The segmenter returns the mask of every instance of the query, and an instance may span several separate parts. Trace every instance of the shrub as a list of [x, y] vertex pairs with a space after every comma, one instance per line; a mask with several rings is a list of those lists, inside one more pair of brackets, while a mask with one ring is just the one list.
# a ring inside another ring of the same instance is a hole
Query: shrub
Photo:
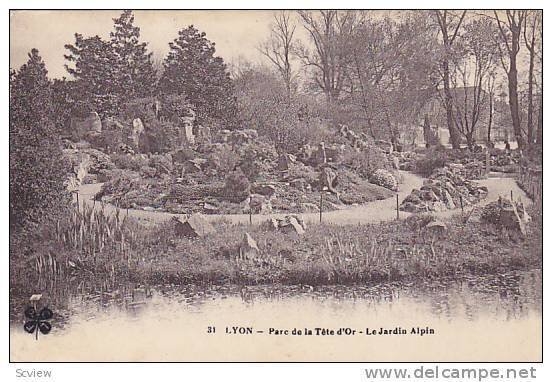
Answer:
[[260, 167], [255, 151], [247, 151], [241, 160], [239, 167], [242, 171], [249, 181], [254, 182], [258, 176], [260, 172]]
[[377, 169], [391, 169], [391, 165], [385, 154], [378, 148], [374, 145], [373, 145], [360, 152], [346, 145], [346, 149], [343, 155], [343, 163], [349, 166], [362, 176], [365, 178], [370, 178]]
[[142, 167], [150, 165], [147, 158], [141, 155], [121, 154], [112, 154], [111, 158], [116, 167], [122, 169], [126, 169], [139, 172]]
[[152, 155], [149, 160], [149, 166], [157, 170], [157, 174], [170, 174], [173, 170], [173, 165], [171, 156], [169, 154], [163, 155]]
[[239, 169], [228, 174], [225, 180], [224, 193], [225, 196], [231, 198], [236, 198], [236, 200], [241, 201], [245, 199], [250, 193], [251, 185], [248, 179], [245, 175], [241, 169]]
[[435, 169], [444, 167], [447, 162], [447, 156], [445, 152], [437, 148], [426, 151], [425, 156], [416, 160], [414, 163], [414, 171], [420, 175], [426, 177], [430, 176]]
[[370, 178], [370, 182], [386, 188], [394, 191], [398, 191], [398, 183], [396, 178], [388, 171], [384, 169], [377, 169]]
[[288, 177], [290, 180], [297, 179], [304, 179], [306, 182], [306, 184], [310, 184], [311, 186], [318, 185], [319, 181], [319, 174], [311, 166], [307, 166], [300, 162], [292, 163], [288, 172]]
[[240, 159], [238, 154], [232, 150], [230, 146], [226, 144], [220, 144], [222, 145], [217, 145], [210, 155], [209, 159], [218, 173], [221, 174], [227, 174], [235, 170], [235, 169], [238, 164]]
[[140, 169], [140, 175], [145, 178], [152, 178], [156, 176], [157, 174], [157, 170], [154, 168], [149, 166], [145, 166]]

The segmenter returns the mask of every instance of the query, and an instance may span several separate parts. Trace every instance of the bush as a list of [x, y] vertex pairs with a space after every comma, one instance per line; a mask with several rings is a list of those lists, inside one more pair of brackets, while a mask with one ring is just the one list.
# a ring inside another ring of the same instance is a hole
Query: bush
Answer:
[[126, 169], [138, 172], [141, 168], [149, 165], [149, 162], [147, 158], [141, 155], [121, 154], [112, 154], [111, 158], [116, 167], [122, 169]]
[[254, 182], [259, 175], [260, 171], [260, 165], [257, 158], [255, 151], [250, 150], [245, 152], [245, 155], [241, 158], [241, 162], [239, 167], [250, 182]]
[[347, 145], [343, 157], [343, 163], [349, 166], [353, 169], [360, 175], [365, 178], [370, 178], [377, 169], [385, 169], [390, 170], [392, 166], [384, 153], [377, 147], [373, 145], [360, 152], [355, 150]]
[[238, 164], [240, 159], [238, 154], [232, 150], [230, 146], [226, 144], [222, 144], [220, 145], [216, 145], [212, 152], [209, 156], [209, 160], [213, 165], [216, 170], [219, 174], [227, 174], [235, 170], [235, 169]]
[[231, 198], [235, 198], [237, 201], [241, 201], [245, 199], [250, 193], [251, 185], [248, 179], [245, 175], [241, 169], [239, 169], [228, 174], [225, 180], [224, 192], [224, 196]]
[[426, 151], [425, 156], [416, 160], [414, 163], [414, 171], [420, 175], [425, 177], [429, 177], [435, 169], [444, 167], [447, 162], [447, 157], [446, 152], [439, 149], [433, 149]]
[[398, 183], [396, 178], [389, 171], [382, 169], [377, 169], [370, 178], [370, 182], [394, 191], [398, 191]]
[[171, 156], [169, 154], [163, 155], [152, 155], [149, 160], [149, 166], [157, 170], [157, 174], [170, 174], [173, 170], [173, 165]]
[[297, 179], [304, 179], [306, 182], [306, 184], [310, 184], [312, 186], [318, 185], [319, 181], [319, 174], [311, 166], [307, 166], [300, 162], [292, 163], [288, 172], [288, 179], [292, 180]]

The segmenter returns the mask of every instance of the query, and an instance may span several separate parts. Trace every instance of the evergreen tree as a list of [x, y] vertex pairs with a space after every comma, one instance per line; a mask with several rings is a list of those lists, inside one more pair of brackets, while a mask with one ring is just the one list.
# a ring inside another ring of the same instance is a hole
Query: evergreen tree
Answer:
[[66, 196], [64, 183], [67, 173], [67, 168], [62, 158], [59, 136], [52, 121], [52, 112], [51, 85], [47, 77], [47, 70], [37, 50], [33, 49], [29, 54], [29, 61], [10, 76], [10, 122], [9, 126], [10, 182], [10, 228], [17, 235], [24, 228], [29, 228], [44, 220], [44, 218], [53, 216], [53, 212], [57, 210]]
[[68, 44], [64, 47], [69, 50], [70, 54], [64, 56], [67, 61], [74, 63], [74, 67], [65, 64], [66, 69], [77, 81], [75, 92], [77, 106], [84, 114], [92, 110], [97, 111], [101, 117], [103, 117], [115, 114], [119, 107], [121, 101], [119, 95], [116, 91], [118, 87], [117, 83], [118, 75], [117, 57], [112, 47], [110, 42], [103, 41], [99, 36], [84, 38], [81, 34], [75, 33], [75, 44]]
[[117, 87], [116, 92], [122, 99], [125, 102], [132, 99], [146, 97], [153, 95], [156, 77], [155, 71], [153, 67], [152, 57], [152, 53], [147, 51], [147, 42], [140, 43], [140, 28], [134, 25], [134, 16], [130, 10], [125, 10], [119, 18], [113, 19], [114, 23], [114, 32], [110, 33], [111, 41], [111, 46], [114, 51], [117, 60], [116, 67], [116, 83]]
[[52, 85], [53, 121], [57, 130], [58, 130], [60, 134], [70, 135], [69, 128], [71, 124], [71, 117], [78, 112], [75, 98], [77, 94], [76, 88], [77, 82], [75, 81], [69, 81], [64, 77], [61, 79], [54, 79]]
[[200, 32], [192, 25], [187, 28], [180, 30], [178, 37], [174, 41], [169, 43], [170, 51], [163, 64], [164, 71], [159, 84], [159, 93], [184, 95], [195, 108], [199, 122], [212, 118], [231, 124], [236, 116], [236, 101], [233, 91], [233, 85], [225, 64], [222, 58], [215, 55], [215, 43], [208, 41], [204, 32]]

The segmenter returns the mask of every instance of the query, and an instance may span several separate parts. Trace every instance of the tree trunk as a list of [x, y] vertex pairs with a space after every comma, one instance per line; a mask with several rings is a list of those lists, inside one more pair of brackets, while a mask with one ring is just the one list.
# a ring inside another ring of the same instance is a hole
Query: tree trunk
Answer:
[[460, 137], [455, 125], [454, 119], [453, 108], [453, 100], [452, 95], [450, 89], [450, 73], [448, 59], [444, 59], [442, 63], [443, 71], [443, 75], [445, 99], [445, 105], [447, 117], [447, 124], [450, 136], [450, 141], [454, 149], [460, 148]]
[[542, 107], [543, 109], [542, 94], [539, 98], [539, 104], [538, 121], [537, 126], [536, 143], [540, 146], [542, 146], [543, 142], [543, 132], [542, 127], [543, 129], [543, 112]]
[[493, 95], [491, 92], [489, 95], [489, 117], [487, 133], [487, 141], [490, 146], [491, 140], [491, 134], [493, 118]]
[[[525, 141], [523, 140], [519, 115], [518, 83], [517, 80], [517, 51], [513, 49], [510, 53], [510, 67], [508, 73], [509, 102], [514, 132], [519, 149], [523, 149]], [[519, 34], [512, 33], [512, 46], [519, 46]]]
[[473, 133], [472, 131], [468, 131], [466, 134], [466, 137], [467, 145], [470, 151], [473, 151], [474, 145]]
[[433, 144], [431, 134], [431, 128], [428, 115], [426, 114], [425, 113], [424, 118], [423, 131], [424, 139], [426, 146], [427, 147], [428, 147]]
[[519, 104], [517, 86], [517, 70], [511, 71], [508, 73], [509, 93], [509, 105], [511, 113], [512, 120], [514, 133], [516, 140], [518, 144], [518, 148], [522, 149], [525, 143], [521, 134], [521, 129], [519, 115]]
[[528, 90], [528, 104], [527, 127], [527, 142], [529, 147], [533, 145], [534, 141], [533, 132], [533, 82], [534, 60], [534, 49], [531, 49], [530, 52], [529, 75]]

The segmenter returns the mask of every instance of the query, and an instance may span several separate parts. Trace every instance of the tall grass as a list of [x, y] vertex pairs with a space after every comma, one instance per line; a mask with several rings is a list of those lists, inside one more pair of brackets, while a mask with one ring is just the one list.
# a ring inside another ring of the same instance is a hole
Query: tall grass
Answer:
[[[101, 208], [86, 207], [72, 212], [59, 220], [52, 231], [51, 240], [57, 247], [47, 248], [34, 258], [34, 268], [39, 275], [55, 280], [65, 276], [110, 284], [99, 286], [104, 290], [130, 282], [145, 284], [229, 283], [242, 284], [276, 283], [309, 285], [362, 282], [371, 283], [461, 275], [467, 273], [490, 273], [517, 267], [539, 267], [542, 248], [537, 245], [540, 228], [533, 222], [527, 239], [514, 241], [500, 236], [492, 227], [477, 223], [466, 225], [460, 218], [449, 221], [446, 237], [434, 237], [428, 232], [412, 227], [405, 221], [390, 222], [383, 224], [338, 227], [326, 224], [310, 226], [305, 235], [299, 236], [265, 229], [261, 226], [234, 225], [227, 223], [216, 223], [216, 233], [203, 238], [190, 239], [175, 237], [169, 223], [147, 229], [117, 211], [109, 214]], [[240, 246], [245, 231], [257, 241], [259, 251], [245, 257], [240, 255]]]
[[114, 213], [107, 212], [102, 208], [97, 208], [93, 205], [84, 204], [79, 208], [72, 209], [57, 220], [53, 228], [48, 231], [44, 240], [53, 244], [49, 251], [38, 254], [35, 258], [35, 269], [39, 277], [45, 275], [55, 278], [61, 276], [69, 270], [76, 269], [82, 272], [93, 275], [104, 274], [114, 281], [117, 274], [124, 272], [128, 274], [136, 264], [135, 251], [139, 245], [138, 235], [141, 229], [137, 224], [133, 223], [117, 209]]

